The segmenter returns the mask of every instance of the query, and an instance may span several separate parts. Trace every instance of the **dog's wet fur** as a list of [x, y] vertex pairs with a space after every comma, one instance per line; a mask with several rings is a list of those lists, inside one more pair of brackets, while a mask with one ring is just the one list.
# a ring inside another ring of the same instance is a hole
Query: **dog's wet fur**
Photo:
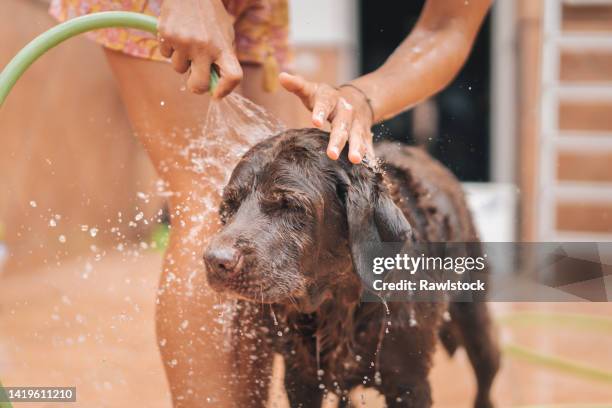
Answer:
[[363, 286], [360, 277], [371, 273], [361, 255], [365, 244], [372, 242], [473, 242], [479, 239], [459, 183], [450, 172], [420, 149], [396, 144], [378, 144], [377, 154], [384, 164], [377, 166], [350, 164], [345, 150], [338, 161], [331, 161], [325, 153], [329, 137], [328, 133], [314, 129], [288, 130], [254, 146], [237, 165], [225, 190], [220, 211], [223, 227], [211, 240], [204, 255], [209, 283], [215, 290], [230, 293], [238, 297], [234, 341], [236, 377], [233, 382], [241, 406], [265, 406], [274, 352], [282, 354], [286, 364], [285, 387], [292, 407], [319, 407], [325, 394], [331, 391], [341, 398], [341, 405], [348, 405], [347, 393], [356, 386], [374, 387], [383, 394], [389, 407], [429, 407], [432, 403], [428, 374], [438, 338], [451, 355], [459, 345], [464, 347], [474, 368], [478, 387], [475, 407], [491, 407], [490, 389], [499, 365], [499, 354], [485, 303], [391, 302], [388, 314], [383, 303], [360, 303]]

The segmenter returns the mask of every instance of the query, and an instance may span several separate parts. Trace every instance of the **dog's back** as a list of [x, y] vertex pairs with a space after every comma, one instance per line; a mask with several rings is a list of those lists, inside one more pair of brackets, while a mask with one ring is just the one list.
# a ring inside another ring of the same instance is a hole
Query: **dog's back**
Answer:
[[388, 187], [395, 202], [406, 216], [413, 228], [417, 241], [426, 242], [471, 242], [479, 240], [462, 190], [458, 181], [450, 171], [420, 148], [407, 146], [402, 144], [384, 142], [376, 145], [376, 153], [385, 164], [385, 178], [388, 182]]
[[[460, 183], [450, 171], [420, 148], [394, 143], [383, 142], [376, 146], [376, 153], [383, 162], [385, 171], [385, 181], [394, 201], [402, 211], [412, 225], [416, 240], [422, 242], [479, 242], [478, 235]], [[487, 304], [480, 302], [451, 302], [448, 307], [450, 318], [445, 320], [439, 328], [439, 338], [451, 356], [460, 345], [465, 348], [474, 369], [478, 385], [475, 407], [482, 408], [491, 407], [490, 391], [494, 377], [499, 367], [500, 357]]]

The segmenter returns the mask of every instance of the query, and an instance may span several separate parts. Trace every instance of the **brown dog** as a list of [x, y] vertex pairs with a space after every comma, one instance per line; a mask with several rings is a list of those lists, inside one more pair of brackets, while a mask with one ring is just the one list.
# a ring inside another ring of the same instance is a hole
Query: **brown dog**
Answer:
[[[459, 344], [464, 346], [474, 368], [478, 385], [475, 407], [491, 407], [490, 389], [499, 364], [499, 352], [491, 334], [491, 326], [485, 303], [391, 303], [388, 316], [382, 303], [361, 303], [362, 284], [359, 276], [369, 273], [361, 257], [366, 242], [422, 242], [477, 242], [477, 236], [459, 184], [450, 172], [419, 149], [387, 144], [378, 145], [377, 152], [386, 163], [384, 173], [373, 171], [369, 166], [349, 164], [345, 154], [337, 161], [329, 160], [325, 153], [329, 134], [313, 129], [285, 131], [253, 147], [237, 165], [225, 190], [220, 212], [224, 226], [212, 239], [204, 255], [210, 285], [218, 291], [230, 292], [239, 298], [234, 324], [233, 346], [236, 354], [236, 376], [232, 380], [241, 406], [264, 406], [271, 372], [272, 353], [282, 353], [286, 363], [285, 385], [292, 407], [319, 407], [326, 392], [334, 392], [347, 404], [348, 391], [357, 386], [375, 387], [383, 394], [389, 407], [429, 407], [432, 403], [428, 375], [438, 334], [451, 354]], [[446, 311], [451, 321], [443, 319]]]

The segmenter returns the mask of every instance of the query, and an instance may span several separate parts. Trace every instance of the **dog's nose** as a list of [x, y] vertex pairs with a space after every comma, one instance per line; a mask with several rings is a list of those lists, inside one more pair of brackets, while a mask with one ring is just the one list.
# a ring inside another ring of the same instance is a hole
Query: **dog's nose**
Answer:
[[237, 273], [240, 269], [242, 262], [242, 255], [239, 250], [230, 246], [222, 246], [218, 247], [209, 247], [204, 255], [206, 262], [213, 272], [218, 274], [228, 276]]

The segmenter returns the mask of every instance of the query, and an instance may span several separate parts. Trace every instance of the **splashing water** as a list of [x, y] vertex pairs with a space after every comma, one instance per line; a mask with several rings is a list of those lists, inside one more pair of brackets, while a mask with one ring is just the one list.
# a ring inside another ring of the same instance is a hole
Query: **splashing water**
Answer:
[[418, 322], [416, 318], [416, 312], [414, 306], [412, 306], [410, 310], [409, 325], [411, 327], [416, 327], [418, 324]]
[[389, 327], [391, 324], [391, 320], [390, 316], [391, 314], [389, 306], [384, 296], [379, 296], [380, 300], [383, 306], [384, 314], [381, 320], [381, 324], [378, 336], [378, 339], [376, 347], [375, 356], [374, 369], [375, 367], [375, 383], [379, 386], [382, 382], [382, 378], [380, 372], [380, 356], [385, 336], [389, 331]]
[[[28, 210], [40, 218], [62, 247], [62, 254], [68, 254], [76, 243], [82, 243], [82, 251], [75, 260], [77, 266], [67, 265], [82, 286], [89, 289], [98, 288], [115, 300], [122, 299], [120, 313], [112, 311], [99, 316], [88, 307], [93, 300], [84, 293], [67, 291], [60, 293], [50, 315], [45, 315], [46, 322], [56, 330], [49, 339], [37, 337], [45, 346], [77, 348], [81, 343], [94, 343], [100, 349], [114, 349], [113, 340], [127, 345], [125, 337], [114, 336], [127, 321], [142, 324], [143, 316], [140, 312], [136, 296], [142, 288], [154, 286], [147, 275], [126, 276], [122, 274], [112, 275], [124, 278], [112, 281], [99, 272], [111, 267], [115, 270], [134, 268], [129, 264], [155, 245], [144, 232], [165, 216], [161, 211], [155, 214], [148, 213], [156, 204], [145, 206], [156, 195], [165, 199], [184, 194], [172, 210], [192, 218], [172, 217], [172, 229], [184, 219], [191, 221], [178, 238], [186, 241], [187, 245], [177, 245], [180, 253], [169, 251], [166, 260], [166, 269], [171, 270], [174, 266], [184, 272], [185, 266], [182, 250], [193, 251], [193, 261], [183, 274], [167, 272], [159, 290], [170, 290], [178, 297], [198, 296], [198, 277], [204, 272], [201, 262], [202, 249], [218, 221], [217, 214], [220, 194], [240, 157], [255, 144], [284, 130], [285, 126], [259, 106], [237, 94], [232, 94], [219, 101], [212, 101], [202, 114], [200, 123], [190, 129], [176, 127], [171, 134], [152, 134], [144, 136], [160, 143], [166, 149], [161, 164], [157, 163], [161, 179], [145, 191], [134, 192], [137, 205], [132, 209], [111, 215], [104, 221], [80, 221], [69, 216], [60, 217], [56, 209], [48, 208], [37, 196], [27, 200]], [[205, 325], [187, 313], [180, 312], [175, 327], [178, 336], [157, 339], [161, 349], [177, 349], [177, 338], [181, 336], [179, 351], [165, 354], [163, 361], [168, 368], [185, 370], [192, 376], [192, 354], [189, 344], [199, 342], [200, 332], [216, 332], [220, 341], [209, 346], [226, 354], [231, 348], [232, 334], [231, 328], [237, 308], [235, 300], [216, 303], [208, 312], [213, 319]], [[171, 185], [171, 171], [187, 174], [193, 188]], [[105, 382], [94, 373], [86, 380], [102, 384], [102, 388], [115, 387], [115, 383]], [[214, 397], [204, 395], [202, 399], [213, 401]], [[282, 336], [286, 331], [277, 330], [277, 335]], [[2, 248], [0, 242], [0, 261], [2, 261]], [[274, 315], [275, 325], [280, 326], [279, 322]], [[54, 257], [47, 262], [56, 264]], [[78, 328], [70, 331], [70, 324]]]
[[[221, 100], [211, 101], [201, 123], [194, 129], [177, 129], [175, 133], [162, 138], [164, 146], [170, 153], [160, 165], [161, 176], [176, 171], [189, 175], [194, 188], [172, 191], [173, 186], [165, 182], [157, 183], [157, 193], [164, 197], [174, 197], [184, 194], [176, 202], [181, 203], [171, 208], [172, 228], [183, 223], [188, 226], [186, 231], [183, 227], [179, 236], [172, 238], [179, 240], [180, 244], [174, 253], [167, 253], [166, 259], [175, 254], [177, 259], [183, 255], [190, 257], [195, 250], [194, 258], [189, 266], [190, 272], [186, 274], [182, 272], [183, 282], [177, 279], [162, 283], [159, 293], [168, 290], [177, 295], [186, 297], [199, 296], [195, 282], [201, 282], [202, 267], [200, 262], [201, 250], [206, 247], [208, 238], [219, 222], [217, 216], [221, 193], [239, 159], [254, 145], [286, 129], [283, 124], [260, 107], [246, 98], [234, 93]], [[213, 342], [213, 347], [220, 351], [230, 350], [234, 341], [233, 317], [238, 305], [234, 300], [224, 301], [213, 313], [218, 314], [222, 310], [224, 317], [215, 319], [215, 324], [202, 327], [202, 331], [209, 331], [213, 333], [211, 338], [218, 338], [219, 342]], [[180, 351], [178, 362], [191, 366], [188, 348]], [[190, 327], [181, 327], [184, 338], [188, 341], [193, 334]], [[278, 330], [276, 334], [282, 336], [283, 332]], [[231, 381], [231, 373], [226, 380]], [[274, 310], [270, 310], [275, 319]], [[181, 316], [186, 319], [190, 316]]]
[[270, 308], [271, 315], [273, 319], [273, 321], [275, 326], [278, 326], [278, 321], [275, 313], [273, 307], [273, 305], [271, 305]]
[[[161, 164], [162, 172], [178, 171], [192, 174], [194, 180], [199, 180], [207, 187], [192, 192], [185, 202], [191, 201], [200, 205], [204, 204], [207, 209], [196, 215], [192, 215], [192, 221], [197, 221], [199, 228], [193, 228], [187, 239], [193, 244], [202, 236], [202, 231], [210, 230], [211, 225], [215, 224], [217, 217], [211, 215], [217, 213], [220, 195], [233, 169], [240, 158], [249, 148], [261, 141], [286, 129], [284, 125], [261, 107], [239, 94], [233, 93], [223, 99], [211, 101], [200, 125], [197, 129], [181, 129], [164, 139], [165, 147], [172, 153]], [[177, 192], [167, 191], [167, 185], [158, 185], [158, 194], [165, 196], [172, 196]], [[178, 208], [176, 212], [189, 211], [188, 208]]]
[[211, 176], [221, 182], [225, 182], [238, 159], [252, 146], [268, 137], [285, 130], [285, 126], [262, 108], [248, 99], [234, 93], [219, 101], [211, 101], [203, 124], [201, 137], [193, 137], [190, 142], [180, 153], [189, 160], [189, 170], [197, 174], [206, 174], [208, 181]]

